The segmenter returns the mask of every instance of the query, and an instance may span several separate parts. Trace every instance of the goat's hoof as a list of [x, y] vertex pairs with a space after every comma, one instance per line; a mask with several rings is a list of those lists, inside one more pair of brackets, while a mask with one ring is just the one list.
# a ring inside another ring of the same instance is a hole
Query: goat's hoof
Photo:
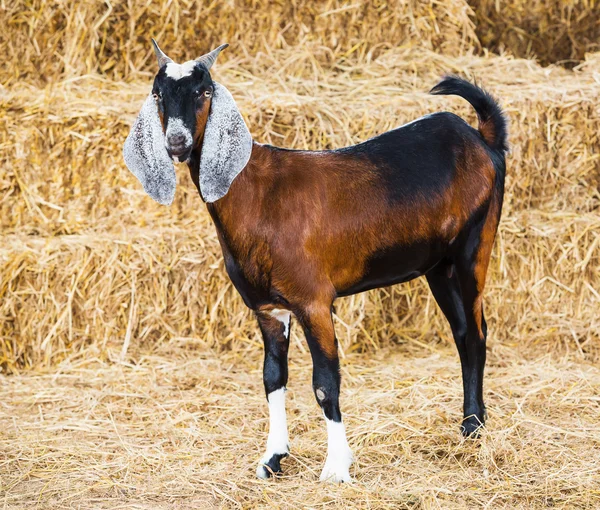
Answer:
[[285, 453], [283, 454], [273, 454], [268, 460], [264, 458], [260, 461], [258, 466], [256, 472], [257, 477], [263, 479], [267, 479], [274, 475], [278, 475], [282, 474], [282, 471], [280, 463], [282, 459], [289, 455]]
[[485, 420], [483, 417], [479, 419], [476, 415], [472, 415], [464, 418], [461, 427], [462, 436], [471, 438], [476, 439], [480, 438], [484, 426]]
[[324, 467], [320, 477], [320, 481], [326, 481], [334, 483], [350, 483], [352, 480], [349, 473], [349, 468], [352, 462], [352, 455], [350, 451], [347, 451], [344, 455], [336, 457], [328, 456]]

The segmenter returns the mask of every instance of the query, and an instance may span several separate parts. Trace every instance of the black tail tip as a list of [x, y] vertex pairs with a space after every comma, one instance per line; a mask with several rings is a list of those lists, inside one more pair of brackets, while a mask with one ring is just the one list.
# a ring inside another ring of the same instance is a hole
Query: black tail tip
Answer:
[[461, 90], [474, 88], [483, 91], [478, 85], [456, 75], [445, 75], [429, 92], [430, 94], [437, 95], [449, 95], [458, 94]]
[[[486, 142], [490, 147], [496, 150], [504, 151], [508, 151], [507, 134], [507, 123], [502, 110], [495, 98], [485, 90], [477, 85], [457, 76], [451, 75], [446, 76], [429, 91], [434, 95], [456, 95], [461, 97], [468, 101], [475, 109], [480, 120], [480, 131]], [[484, 125], [489, 126], [484, 129]]]

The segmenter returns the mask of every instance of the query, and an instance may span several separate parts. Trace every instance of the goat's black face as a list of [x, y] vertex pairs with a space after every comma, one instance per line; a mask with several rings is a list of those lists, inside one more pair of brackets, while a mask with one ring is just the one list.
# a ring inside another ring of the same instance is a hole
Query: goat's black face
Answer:
[[165, 137], [167, 152], [174, 162], [187, 161], [193, 151], [202, 140], [209, 111], [211, 98], [213, 91], [213, 82], [205, 66], [195, 61], [190, 61], [183, 64], [170, 62], [162, 66], [155, 78], [152, 92], [156, 101]]

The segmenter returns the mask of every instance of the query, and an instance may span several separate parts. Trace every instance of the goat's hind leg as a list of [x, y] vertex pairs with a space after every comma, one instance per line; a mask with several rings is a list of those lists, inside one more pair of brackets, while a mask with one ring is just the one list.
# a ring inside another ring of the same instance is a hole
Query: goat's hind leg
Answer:
[[265, 353], [264, 357], [263, 380], [269, 406], [270, 421], [266, 452], [261, 459], [256, 471], [258, 478], [268, 479], [273, 473], [281, 473], [280, 460], [289, 455], [289, 444], [285, 404], [285, 394], [288, 377], [288, 356], [290, 325], [290, 313], [283, 310], [275, 310], [268, 312], [258, 312], [257, 318], [263, 336]]
[[486, 413], [483, 397], [483, 382], [486, 352], [487, 327], [483, 307], [483, 292], [494, 240], [499, 220], [500, 210], [500, 201], [493, 197], [488, 211], [485, 217], [479, 225], [473, 227], [466, 237], [461, 250], [455, 260], [458, 280], [460, 287], [467, 328], [465, 345], [467, 364], [467, 369], [463, 371], [465, 394], [464, 407], [463, 434], [467, 436], [477, 436], [485, 421]]
[[483, 313], [482, 296], [477, 277], [472, 267], [464, 267], [459, 270], [459, 277], [467, 328], [465, 338], [466, 368], [463, 365], [464, 406], [464, 419], [462, 425], [462, 431], [465, 436], [478, 436], [481, 428], [485, 424], [486, 412], [483, 397], [483, 381], [486, 358], [486, 349], [487, 327]]
[[472, 388], [475, 380], [472, 376], [473, 370], [471, 366], [467, 346], [468, 326], [459, 281], [454, 267], [450, 262], [444, 261], [427, 273], [426, 278], [436, 301], [447, 319], [450, 325], [460, 358], [462, 372], [464, 399], [463, 409], [464, 419], [461, 428], [464, 435], [473, 435], [483, 423], [485, 414], [482, 401], [471, 397], [479, 392], [478, 388]]

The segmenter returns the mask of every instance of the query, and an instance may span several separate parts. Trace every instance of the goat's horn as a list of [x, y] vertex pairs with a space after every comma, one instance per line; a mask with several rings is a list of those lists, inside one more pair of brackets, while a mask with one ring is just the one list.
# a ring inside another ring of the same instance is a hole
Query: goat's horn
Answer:
[[159, 68], [161, 68], [165, 65], [174, 61], [166, 55], [160, 48], [157, 43], [153, 38], [152, 41], [156, 55], [158, 60], [158, 64]]
[[196, 63], [197, 62], [202, 64], [209, 70], [215, 62], [218, 56], [221, 51], [229, 46], [227, 43], [225, 43], [208, 53], [196, 59]]

